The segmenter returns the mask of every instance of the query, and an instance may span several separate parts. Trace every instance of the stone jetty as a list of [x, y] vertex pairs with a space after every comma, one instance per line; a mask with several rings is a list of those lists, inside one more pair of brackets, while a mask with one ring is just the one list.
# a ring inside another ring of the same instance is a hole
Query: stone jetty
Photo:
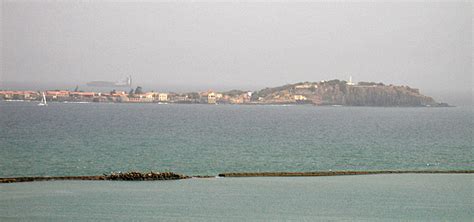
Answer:
[[[164, 180], [174, 180], [194, 178], [215, 178], [215, 176], [188, 176], [171, 172], [152, 172], [144, 173], [132, 171], [133, 172], [124, 172], [112, 173], [108, 175], [106, 173], [102, 176], [58, 176], [50, 177], [46, 176], [42, 177], [22, 177], [0, 178], [0, 183], [30, 182], [37, 181], [62, 180], [103, 180], [126, 181], [141, 181]], [[363, 175], [386, 174], [473, 174], [474, 170], [385, 170], [381, 171], [327, 171], [305, 172], [231, 172], [218, 174], [218, 177], [302, 177], [325, 176]]]
[[134, 172], [124, 172], [112, 173], [109, 175], [105, 174], [101, 176], [54, 176], [48, 177], [50, 176], [38, 177], [20, 177], [4, 178], [0, 178], [0, 183], [28, 182], [39, 181], [62, 180], [111, 180], [134, 181], [167, 180], [171, 180], [186, 179], [191, 177], [171, 172], [154, 172], [142, 173], [132, 171]]
[[240, 172], [222, 173], [217, 176], [222, 177], [296, 177], [300, 176], [304, 177], [315, 176], [331, 176], [354, 175], [360, 175], [383, 174], [470, 174], [474, 173], [474, 170], [386, 170], [382, 171], [328, 171], [306, 172]]

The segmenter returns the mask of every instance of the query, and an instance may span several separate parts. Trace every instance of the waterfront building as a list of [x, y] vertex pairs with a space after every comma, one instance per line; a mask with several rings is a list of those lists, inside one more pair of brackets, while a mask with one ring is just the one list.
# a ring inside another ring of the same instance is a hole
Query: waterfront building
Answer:
[[34, 91], [0, 91], [0, 98], [7, 100], [37, 100], [39, 97], [39, 93]]
[[96, 96], [100, 96], [101, 94], [102, 93], [88, 92], [71, 92], [70, 91], [69, 96], [77, 98], [92, 98]]
[[308, 98], [303, 95], [294, 95], [294, 99], [297, 101], [306, 101], [307, 99]]
[[134, 94], [128, 97], [128, 102], [145, 103], [153, 102], [154, 98], [154, 96], [157, 94], [153, 92], [147, 92], [149, 93], [135, 94]]
[[244, 103], [244, 101], [243, 97], [239, 96], [240, 97], [231, 97], [229, 100], [230, 103], [233, 104], [240, 104]]
[[113, 101], [122, 102], [124, 103], [129, 102], [129, 97], [125, 95], [122, 96], [114, 97]]
[[[174, 94], [169, 94], [168, 96], [170, 101], [177, 103], [191, 103], [194, 101], [187, 96], [189, 95], [183, 95], [172, 93]], [[198, 99], [197, 101], [199, 101]]]
[[110, 93], [109, 95], [105, 95], [108, 99], [108, 101], [115, 102], [128, 102], [128, 94], [124, 91], [117, 91], [115, 90], [111, 92]]
[[228, 97], [227, 100], [229, 103], [234, 104], [240, 104], [249, 103], [252, 95], [252, 92], [243, 92], [243, 93], [231, 96]]
[[101, 101], [105, 101], [102, 99], [98, 99], [98, 97], [101, 97], [101, 93], [91, 92], [69, 92], [69, 98], [64, 98], [61, 100], [68, 101], [79, 101], [86, 102]]
[[65, 90], [49, 90], [47, 91], [46, 91], [45, 95], [49, 100], [62, 101], [67, 101], [70, 95], [70, 92]]
[[207, 96], [208, 100], [208, 104], [216, 104], [217, 100], [216, 99], [216, 93], [212, 92], [210, 92], [210, 94], [209, 92]]
[[148, 93], [144, 93], [145, 97], [145, 98], [150, 99], [152, 99], [158, 96], [158, 93], [154, 92], [146, 92]]
[[153, 102], [153, 99], [142, 97], [128, 97], [128, 102], [127, 100], [121, 101], [123, 102], [127, 102], [142, 103], [148, 103]]
[[115, 91], [115, 90], [111, 92], [110, 95], [113, 96], [122, 96], [127, 95], [127, 92], [123, 91]]
[[168, 100], [168, 94], [166, 93], [159, 93], [158, 96], [158, 101], [163, 102], [167, 102]]
[[247, 97], [250, 99], [252, 97], [253, 93], [254, 92], [248, 91], [247, 93]]

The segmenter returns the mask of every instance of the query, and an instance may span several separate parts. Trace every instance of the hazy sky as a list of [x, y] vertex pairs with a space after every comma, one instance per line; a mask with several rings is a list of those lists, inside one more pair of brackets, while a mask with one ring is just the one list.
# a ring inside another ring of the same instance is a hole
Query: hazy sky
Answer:
[[451, 92], [460, 91], [469, 92], [472, 88], [472, 10], [470, 2], [446, 3], [400, 2], [382, 3], [340, 2], [336, 3], [318, 2], [287, 3], [275, 2], [248, 3], [134, 2], [102, 2], [98, 1], [83, 3], [77, 1], [33, 2], [0, 0], [2, 4], [1, 16], [2, 46], [2, 65], [0, 81], [48, 83], [48, 82], [81, 83], [94, 80], [119, 80], [132, 73], [135, 83], [166, 88], [189, 86], [227, 88], [253, 88], [265, 86], [273, 86], [302, 81], [316, 81], [335, 78], [346, 79], [352, 74], [354, 81], [372, 81], [408, 85], [427, 91]]

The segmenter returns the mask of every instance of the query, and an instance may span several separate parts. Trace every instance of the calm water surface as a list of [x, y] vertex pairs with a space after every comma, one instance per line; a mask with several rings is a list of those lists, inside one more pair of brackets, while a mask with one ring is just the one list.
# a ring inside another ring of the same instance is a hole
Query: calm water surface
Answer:
[[401, 169], [474, 169], [473, 151], [473, 107], [435, 108], [396, 108], [350, 107], [205, 105], [112, 104], [72, 104], [52, 103], [46, 107], [38, 107], [36, 103], [20, 102], [0, 102], [0, 177], [38, 175], [99, 175], [113, 171], [144, 170], [169, 170], [190, 175], [214, 175], [224, 172], [263, 171], [366, 170]]
[[257, 178], [194, 179], [174, 181], [125, 182], [121, 181], [60, 181], [6, 184], [0, 184], [0, 221], [18, 220], [27, 221], [256, 221], [371, 221], [471, 221], [474, 217], [472, 188], [474, 176], [465, 174], [453, 175], [406, 175], [339, 176], [335, 177]]

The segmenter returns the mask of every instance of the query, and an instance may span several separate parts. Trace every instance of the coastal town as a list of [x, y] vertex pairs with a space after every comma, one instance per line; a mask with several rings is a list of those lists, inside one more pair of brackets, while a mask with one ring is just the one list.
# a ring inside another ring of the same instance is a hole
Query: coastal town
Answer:
[[226, 103], [237, 104], [250, 103], [252, 94], [252, 92], [230, 92], [233, 94], [227, 94], [215, 92], [211, 90], [204, 92], [176, 93], [154, 92], [155, 91], [145, 92], [141, 91], [141, 87], [137, 87], [137, 88], [128, 92], [124, 91], [115, 90], [108, 92], [73, 91], [65, 90], [47, 90], [43, 92], [39, 91], [33, 91], [29, 90], [25, 91], [18, 91], [6, 90], [0, 91], [0, 100], [9, 101], [40, 101], [44, 92], [47, 102], [96, 102], [129, 103], [178, 103], [209, 104]]
[[113, 90], [105, 92], [81, 91], [78, 86], [73, 90], [54, 90], [38, 91], [28, 90], [24, 91], [0, 90], [0, 100], [9, 101], [28, 101], [69, 102], [84, 103], [88, 102], [111, 103], [165, 103], [188, 104], [300, 104], [325, 105], [370, 106], [447, 106], [447, 104], [435, 102], [431, 97], [420, 94], [419, 90], [405, 86], [386, 85], [382, 83], [368, 82], [364, 82], [354, 83], [350, 77], [349, 81], [339, 80], [333, 80], [314, 82], [303, 82], [270, 88], [266, 88], [255, 91], [235, 90], [220, 92], [210, 90], [202, 92], [193, 92], [183, 93], [165, 92], [145, 91], [142, 87], [138, 86], [129, 90]]

